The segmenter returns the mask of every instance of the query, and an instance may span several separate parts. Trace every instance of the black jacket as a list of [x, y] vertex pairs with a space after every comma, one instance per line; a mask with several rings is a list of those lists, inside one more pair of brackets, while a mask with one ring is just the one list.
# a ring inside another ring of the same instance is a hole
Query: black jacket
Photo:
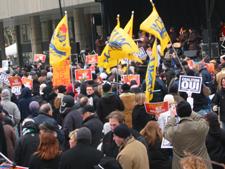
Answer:
[[119, 96], [116, 95], [112, 93], [107, 93], [106, 95], [101, 98], [100, 99], [97, 107], [97, 111], [96, 111], [101, 121], [104, 123], [107, 121], [106, 118], [110, 113], [116, 110], [122, 111], [124, 110], [124, 106], [123, 103], [119, 97]]
[[99, 119], [96, 114], [92, 114], [92, 115], [88, 117], [88, 118], [83, 121], [83, 126], [84, 126], [90, 129], [90, 130], [92, 134], [92, 143], [91, 145], [97, 148], [97, 147], [100, 143], [101, 140], [103, 136], [102, 132], [103, 128], [103, 124]]
[[97, 165], [103, 156], [102, 152], [99, 151], [95, 148], [88, 144], [82, 143], [76, 143], [78, 144], [74, 147], [63, 153], [62, 156], [59, 169], [94, 169], [94, 166]]
[[216, 92], [212, 102], [213, 102], [213, 105], [218, 105], [216, 106], [220, 107], [220, 120], [224, 122], [225, 122], [225, 103], [224, 105], [225, 101], [225, 89], [220, 89], [222, 90], [219, 90]]
[[55, 157], [54, 159], [48, 160], [44, 160], [39, 157], [36, 155], [32, 155], [30, 161], [29, 165], [29, 169], [57, 169], [59, 165], [60, 157], [60, 156]]
[[28, 167], [28, 166], [30, 159], [31, 155], [37, 150], [39, 143], [39, 135], [37, 134], [28, 134], [24, 136], [22, 136], [18, 141], [15, 150], [15, 156], [14, 160], [16, 164], [21, 166]]

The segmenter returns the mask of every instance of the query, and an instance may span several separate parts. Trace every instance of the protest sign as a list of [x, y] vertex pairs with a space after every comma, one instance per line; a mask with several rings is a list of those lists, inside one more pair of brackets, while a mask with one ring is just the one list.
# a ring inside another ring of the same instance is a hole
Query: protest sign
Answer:
[[92, 80], [92, 74], [90, 69], [76, 69], [75, 72], [75, 78], [77, 81]]
[[165, 112], [169, 110], [169, 106], [168, 102], [154, 102], [152, 103], [145, 103], [144, 106], [145, 104], [145, 109], [147, 113], [157, 116], [161, 115], [160, 114]]
[[140, 75], [138, 74], [131, 74], [129, 75], [123, 75], [122, 78], [122, 82], [125, 83], [129, 84], [130, 86], [130, 82], [133, 80], [135, 80], [136, 81], [138, 86], [140, 85]]
[[9, 60], [2, 60], [2, 68], [5, 72], [6, 71], [9, 69]]
[[20, 95], [21, 93], [22, 82], [20, 77], [16, 76], [13, 76], [8, 78], [11, 88], [11, 92], [15, 94], [16, 95]]
[[200, 93], [201, 91], [202, 81], [202, 77], [193, 76], [189, 76], [181, 75], [179, 79], [179, 82], [178, 91], [183, 92], [196, 93]]
[[93, 54], [95, 55], [86, 55], [85, 59], [85, 63], [88, 64], [94, 64], [98, 63], [98, 54]]
[[23, 78], [21, 79], [24, 86], [30, 88], [28, 89], [32, 89], [33, 85], [33, 80], [25, 77], [21, 77]]
[[40, 62], [45, 63], [46, 57], [46, 55], [42, 54], [34, 54], [34, 62], [37, 62], [42, 61]]
[[70, 73], [70, 62], [69, 60], [65, 60], [59, 63], [60, 64], [53, 65], [53, 86], [57, 86], [62, 85], [67, 86], [71, 84]]
[[0, 75], [0, 82], [2, 86], [6, 86], [5, 85], [9, 86], [10, 85], [9, 80], [8, 81], [9, 75], [7, 73], [3, 72], [1, 72]]

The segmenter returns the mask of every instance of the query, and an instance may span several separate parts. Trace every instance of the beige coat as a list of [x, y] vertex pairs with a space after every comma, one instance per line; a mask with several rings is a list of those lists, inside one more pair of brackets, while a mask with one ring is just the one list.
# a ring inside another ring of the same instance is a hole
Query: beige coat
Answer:
[[[164, 137], [172, 143], [173, 147], [173, 154], [172, 169], [181, 169], [180, 163], [180, 159], [184, 157], [185, 157], [185, 152], [202, 157], [204, 160], [208, 160], [210, 161], [209, 155], [208, 155], [205, 143], [206, 138], [209, 128], [207, 123], [205, 119], [201, 118], [200, 116], [193, 112], [191, 116], [192, 117], [187, 117], [181, 118], [179, 122], [176, 122], [175, 118], [174, 117], [169, 120], [166, 125], [164, 131]], [[212, 169], [211, 163], [207, 163], [208, 169]]]
[[136, 103], [135, 102], [135, 94], [133, 93], [123, 93], [120, 95], [120, 99], [121, 99], [123, 103], [125, 108], [124, 110], [125, 120], [125, 124], [130, 128], [132, 128], [132, 112], [134, 108]]
[[149, 163], [148, 156], [146, 148], [143, 144], [132, 137], [131, 137], [126, 143], [123, 147], [117, 156], [117, 158], [116, 158], [122, 167], [124, 169], [149, 169]]

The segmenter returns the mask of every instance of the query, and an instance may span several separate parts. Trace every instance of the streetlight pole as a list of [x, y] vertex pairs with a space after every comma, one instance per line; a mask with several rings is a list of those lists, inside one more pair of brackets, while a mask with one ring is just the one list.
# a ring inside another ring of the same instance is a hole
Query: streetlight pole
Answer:
[[63, 17], [63, 13], [62, 9], [61, 0], [58, 0], [60, 10], [61, 18]]

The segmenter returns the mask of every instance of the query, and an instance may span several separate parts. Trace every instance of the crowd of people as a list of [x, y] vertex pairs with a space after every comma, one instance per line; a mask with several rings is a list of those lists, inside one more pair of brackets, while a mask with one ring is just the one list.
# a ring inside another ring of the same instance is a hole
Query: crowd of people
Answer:
[[[33, 89], [23, 86], [20, 96], [15, 96], [11, 91], [9, 86], [2, 86], [1, 90], [0, 119], [0, 151], [17, 165], [27, 167], [31, 169], [103, 169], [201, 169], [221, 169], [225, 161], [225, 108], [224, 104], [225, 88], [225, 55], [220, 57], [220, 62], [206, 58], [202, 59], [198, 64], [189, 58], [177, 58], [169, 48], [159, 63], [152, 102], [168, 101], [170, 110], [159, 115], [150, 114], [145, 111], [145, 81], [142, 77], [139, 84], [134, 80], [128, 84], [119, 82], [123, 74], [138, 74], [137, 65], [132, 63], [128, 68], [124, 65], [119, 65], [111, 70], [110, 75], [96, 66], [91, 80], [77, 81], [68, 86], [52, 86], [52, 69], [39, 64], [27, 65], [23, 68], [15, 67], [6, 72], [12, 76], [19, 76], [33, 79]], [[179, 76], [185, 74], [191, 76], [201, 76], [203, 80], [200, 94], [192, 94], [193, 104], [187, 103], [188, 93], [178, 91]], [[169, 148], [161, 147], [164, 140], [168, 141], [173, 146]], [[189, 39], [188, 43], [184, 41], [182, 47], [187, 43], [191, 47]], [[80, 62], [77, 66], [83, 66]], [[144, 42], [139, 44], [145, 46]]]

